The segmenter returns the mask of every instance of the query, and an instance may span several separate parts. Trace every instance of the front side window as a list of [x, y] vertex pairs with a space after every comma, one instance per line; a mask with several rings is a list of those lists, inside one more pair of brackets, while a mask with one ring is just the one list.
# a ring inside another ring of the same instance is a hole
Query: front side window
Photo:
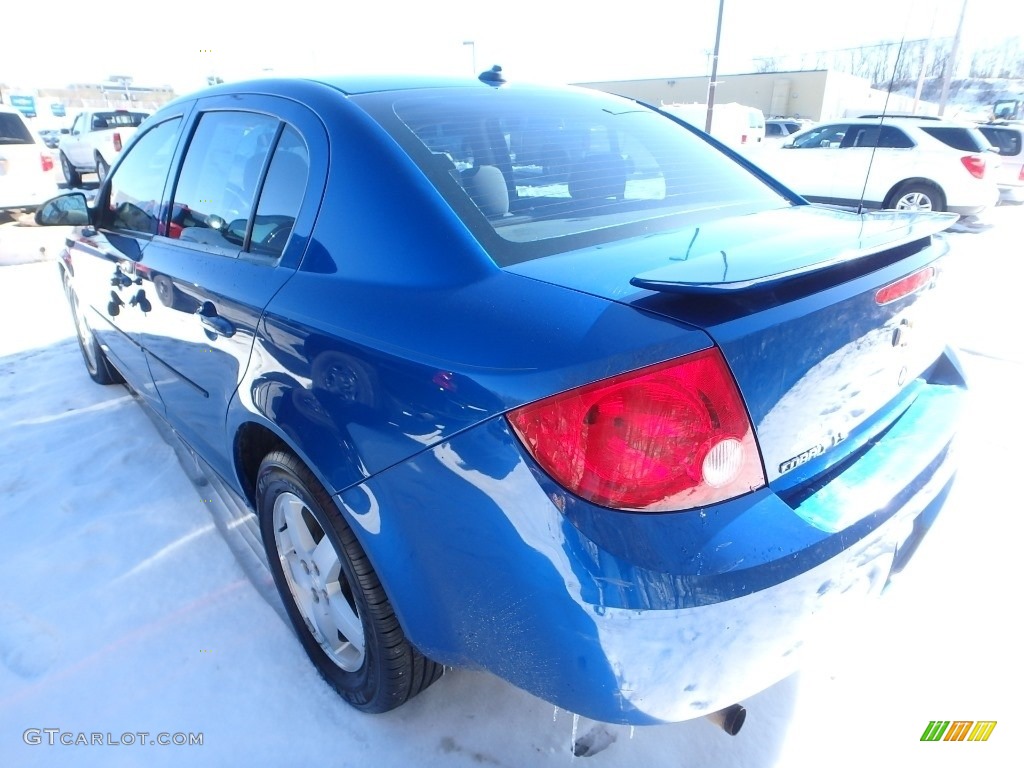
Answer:
[[261, 114], [225, 111], [205, 113], [200, 120], [187, 150], [173, 198], [171, 225], [167, 234], [185, 241], [237, 251], [241, 248], [250, 222], [260, 179], [279, 123], [276, 118]]
[[1015, 156], [1021, 154], [1022, 146], [1022, 131], [1019, 129], [985, 126], [983, 126], [979, 129], [986, 138], [991, 144], [999, 149], [999, 154], [1006, 156]]
[[846, 124], [831, 124], [816, 127], [807, 133], [795, 139], [792, 146], [797, 149], [839, 148], [842, 143], [850, 126]]
[[160, 124], [140, 137], [133, 145], [110, 178], [110, 188], [107, 207], [103, 217], [103, 227], [152, 235], [158, 234], [163, 192], [177, 140], [180, 118], [175, 118]]

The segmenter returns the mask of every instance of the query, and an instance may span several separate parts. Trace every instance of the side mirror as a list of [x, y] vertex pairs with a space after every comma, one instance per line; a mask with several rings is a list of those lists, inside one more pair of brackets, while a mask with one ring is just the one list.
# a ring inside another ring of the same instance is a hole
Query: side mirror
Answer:
[[72, 192], [52, 199], [43, 204], [37, 211], [35, 215], [35, 222], [42, 226], [87, 226], [91, 224], [91, 216], [85, 195], [80, 192]]
[[70, 129], [65, 127], [60, 129], [60, 133], [66, 135], [71, 133]]

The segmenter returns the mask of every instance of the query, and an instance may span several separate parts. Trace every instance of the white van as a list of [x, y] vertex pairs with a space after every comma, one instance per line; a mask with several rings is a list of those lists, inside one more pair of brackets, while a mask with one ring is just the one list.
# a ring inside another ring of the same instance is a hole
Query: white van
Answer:
[[[762, 143], [765, 137], [765, 120], [763, 112], [759, 109], [735, 103], [724, 103], [714, 105], [710, 135], [733, 148], [745, 147]], [[663, 104], [660, 108], [703, 131], [706, 124], [707, 104]]]

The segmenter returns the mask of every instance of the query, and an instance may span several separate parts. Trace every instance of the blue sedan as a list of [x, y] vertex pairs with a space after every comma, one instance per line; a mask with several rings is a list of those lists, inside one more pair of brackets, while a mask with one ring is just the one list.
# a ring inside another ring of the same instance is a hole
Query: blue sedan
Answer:
[[177, 100], [147, 120], [91, 202], [76, 192], [53, 199], [36, 215], [39, 223], [76, 225], [59, 265], [88, 373], [99, 384], [125, 382], [223, 486], [254, 512], [271, 570], [299, 639], [324, 678], [354, 707], [376, 713], [397, 707], [439, 678], [445, 665], [484, 669], [562, 708], [602, 721], [637, 724], [680, 721], [721, 711], [795, 671], [802, 652], [834, 617], [882, 590], [911, 557], [949, 493], [955, 467], [952, 445], [966, 390], [961, 368], [942, 335], [946, 214], [894, 212], [849, 213], [815, 207], [698, 131], [648, 106], [589, 90], [520, 86], [491, 71], [477, 80], [372, 78], [271, 80], [223, 85]]

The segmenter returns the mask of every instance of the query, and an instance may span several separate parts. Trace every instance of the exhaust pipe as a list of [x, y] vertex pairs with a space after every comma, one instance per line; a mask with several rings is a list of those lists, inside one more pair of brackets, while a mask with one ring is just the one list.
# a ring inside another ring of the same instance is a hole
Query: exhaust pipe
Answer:
[[734, 736], [738, 734], [744, 724], [746, 716], [746, 710], [741, 704], [734, 704], [726, 708], [707, 715], [706, 719], [718, 726], [728, 734]]

